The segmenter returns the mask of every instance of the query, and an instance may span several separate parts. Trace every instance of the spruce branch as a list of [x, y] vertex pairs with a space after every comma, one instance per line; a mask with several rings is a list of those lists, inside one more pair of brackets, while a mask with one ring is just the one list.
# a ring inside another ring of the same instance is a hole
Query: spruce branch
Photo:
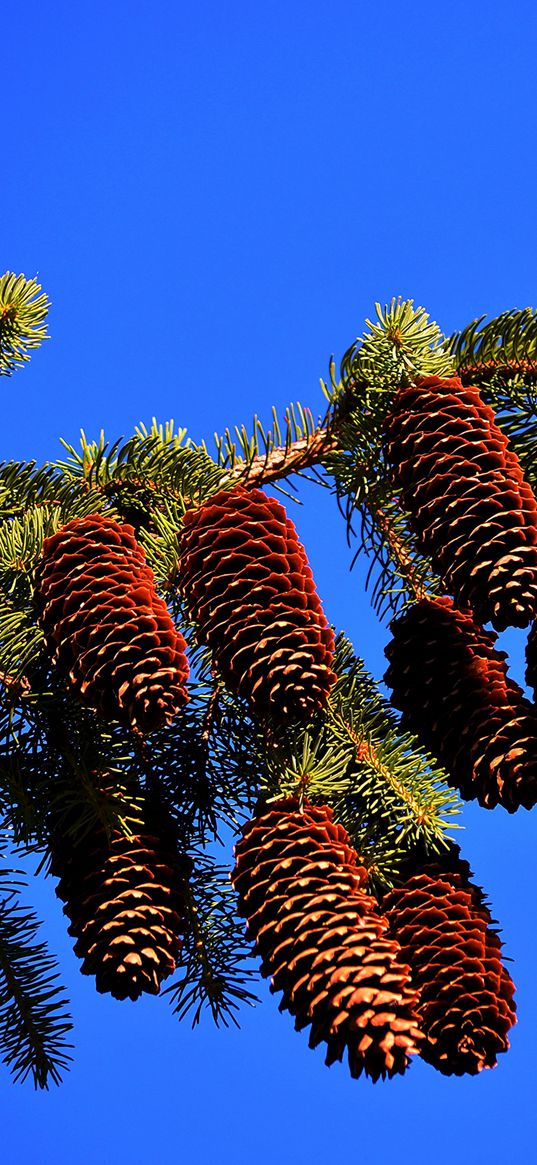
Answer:
[[275, 446], [264, 455], [258, 454], [249, 461], [235, 462], [227, 480], [240, 481], [244, 484], [266, 485], [274, 483], [291, 474], [301, 474], [304, 470], [323, 463], [326, 456], [338, 448], [338, 439], [329, 428], [318, 427], [309, 436]]
[[47, 295], [41, 293], [41, 285], [34, 279], [27, 280], [24, 275], [7, 272], [0, 277], [0, 374], [9, 375], [18, 367], [30, 360], [29, 352], [39, 346], [47, 336], [45, 321], [50, 305]]
[[305, 797], [315, 802], [332, 804], [336, 819], [344, 824], [375, 881], [381, 886], [391, 885], [404, 858], [419, 844], [427, 853], [434, 854], [444, 850], [460, 806], [457, 796], [447, 782], [446, 774], [421, 747], [415, 737], [401, 731], [397, 717], [347, 639], [341, 634], [337, 637], [334, 666], [338, 679], [331, 692], [328, 710], [308, 727], [260, 738], [256, 747], [260, 777], [260, 795], [266, 804], [283, 796]]
[[432, 570], [430, 562], [418, 549], [405, 512], [390, 480], [383, 449], [383, 426], [390, 397], [386, 394], [377, 397], [373, 408], [353, 400], [352, 392], [347, 398], [340, 384], [336, 384], [331, 365], [332, 397], [335, 407], [334, 422], [339, 448], [324, 457], [324, 470], [332, 479], [339, 507], [346, 522], [348, 543], [358, 540], [358, 547], [351, 564], [351, 568], [361, 554], [366, 554], [371, 563], [366, 580], [366, 590], [374, 578], [371, 597], [373, 607], [380, 618], [397, 612], [403, 601], [438, 591], [439, 583]]
[[188, 927], [182, 950], [182, 965], [178, 980], [164, 991], [163, 995], [169, 995], [173, 1011], [180, 1020], [191, 1013], [193, 1028], [199, 1023], [203, 1012], [208, 1009], [215, 1024], [227, 1027], [232, 1023], [239, 1026], [236, 1014], [242, 1004], [254, 1005], [259, 1000], [248, 987], [256, 977], [255, 970], [246, 964], [251, 953], [235, 908], [235, 894], [230, 883], [229, 870], [216, 864], [207, 854], [199, 854], [188, 885], [186, 903]]
[[244, 703], [226, 690], [216, 672], [209, 676], [198, 671], [194, 656], [189, 703], [167, 729], [153, 734], [145, 744], [147, 760], [153, 778], [165, 794], [170, 811], [175, 818], [186, 845], [205, 845], [235, 829], [249, 816], [256, 801], [260, 778], [258, 747], [257, 743], [260, 733]]
[[366, 320], [368, 330], [350, 346], [342, 359], [341, 374], [345, 392], [350, 392], [368, 408], [378, 407], [385, 408], [387, 404], [375, 404], [375, 397], [384, 395], [389, 398], [398, 388], [426, 375], [448, 376], [453, 374], [453, 359], [446, 346], [446, 341], [437, 324], [430, 320], [428, 313], [421, 307], [414, 308], [413, 301], [397, 297], [382, 308], [379, 303], [375, 303], [376, 321]]
[[12, 883], [5, 875], [0, 884], [0, 1044], [4, 1061], [10, 1069], [16, 1081], [25, 1081], [31, 1074], [36, 1088], [48, 1089], [50, 1082], [59, 1085], [72, 1057], [68, 1051], [73, 1046], [65, 1041], [72, 1028], [71, 1018], [66, 1010], [66, 1000], [56, 972], [56, 964], [44, 942], [36, 942], [39, 924], [33, 912], [24, 909], [17, 903], [17, 893], [23, 883]]
[[126, 440], [120, 439], [109, 446], [102, 431], [97, 442], [88, 441], [83, 431], [81, 435], [80, 450], [62, 440], [69, 457], [58, 466], [75, 488], [98, 492], [107, 505], [114, 506], [121, 513], [132, 508], [133, 502], [142, 493], [142, 503], [151, 510], [158, 507], [162, 498], [174, 499], [183, 510], [202, 503], [203, 499], [217, 489], [222, 481], [222, 472], [208, 454], [204, 445], [197, 446], [187, 437], [185, 428], [175, 431], [173, 420], [160, 426], [154, 418], [150, 430], [143, 425], [138, 426], [134, 435]]
[[477, 380], [481, 385], [499, 375], [507, 379], [517, 376], [526, 377], [528, 382], [537, 382], [537, 311], [530, 306], [521, 310], [515, 309], [504, 312], [485, 323], [486, 315], [478, 317], [460, 331], [453, 333], [447, 342], [447, 348], [454, 361], [463, 383], [470, 384]]
[[527, 478], [533, 487], [537, 489], [537, 310], [528, 307], [522, 310], [507, 311], [485, 323], [484, 315], [450, 338], [449, 345], [463, 384], [477, 385], [483, 398], [495, 412], [496, 419], [520, 460]]

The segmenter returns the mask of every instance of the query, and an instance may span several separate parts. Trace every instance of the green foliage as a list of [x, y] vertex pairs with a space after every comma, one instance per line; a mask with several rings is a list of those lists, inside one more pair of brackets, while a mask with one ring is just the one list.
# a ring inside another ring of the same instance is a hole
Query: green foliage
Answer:
[[334, 666], [338, 679], [331, 693], [328, 714], [307, 730], [271, 739], [264, 755], [265, 776], [262, 781], [262, 791], [269, 800], [283, 795], [303, 795], [320, 802], [329, 801], [379, 885], [390, 885], [401, 863], [419, 845], [426, 853], [435, 854], [448, 844], [448, 831], [460, 809], [459, 800], [447, 783], [446, 774], [421, 748], [415, 738], [400, 731], [397, 718], [346, 638], [341, 634], [337, 639]]
[[348, 543], [358, 545], [351, 566], [362, 553], [369, 558], [370, 564], [365, 587], [371, 587], [371, 602], [379, 618], [395, 614], [403, 603], [421, 593], [437, 593], [439, 584], [428, 559], [419, 552], [407, 517], [388, 473], [383, 446], [383, 424], [393, 393], [364, 390], [368, 399], [356, 398], [352, 381], [347, 387], [335, 381], [334, 367], [330, 365], [331, 390], [325, 389], [334, 409], [332, 425], [338, 437], [338, 448], [323, 458], [324, 469], [331, 478], [340, 509], [346, 521]]
[[59, 1084], [71, 1058], [66, 1037], [72, 1028], [63, 989], [59, 983], [55, 963], [44, 942], [36, 942], [39, 924], [33, 912], [25, 909], [18, 903], [18, 892], [24, 884], [16, 875], [5, 873], [0, 882], [0, 1045], [4, 1062], [10, 1069], [16, 1082], [32, 1076], [36, 1088], [49, 1088], [49, 1082]]
[[518, 369], [536, 377], [537, 373], [537, 312], [532, 308], [528, 307], [521, 310], [515, 309], [504, 312], [485, 323], [486, 315], [478, 317], [460, 331], [453, 334], [447, 342], [447, 348], [459, 372], [471, 375], [476, 371], [492, 374], [495, 369], [502, 368], [514, 372]]
[[27, 280], [23, 274], [17, 276], [11, 272], [6, 272], [0, 279], [0, 374], [8, 375], [30, 359], [30, 351], [38, 347], [47, 336], [45, 321], [50, 305], [47, 295], [41, 293], [41, 285], [34, 279]]
[[62, 440], [69, 457], [59, 464], [72, 489], [82, 488], [96, 491], [121, 512], [141, 499], [140, 517], [145, 507], [156, 508], [164, 500], [175, 502], [180, 512], [199, 504], [219, 487], [223, 479], [222, 473], [202, 446], [196, 446], [186, 435], [185, 428], [175, 432], [173, 421], [160, 426], [154, 419], [150, 430], [141, 424], [128, 440], [119, 440], [110, 445], [106, 442], [102, 431], [98, 442], [89, 442], [82, 431], [79, 451]]
[[189, 883], [189, 897], [187, 905], [188, 926], [181, 954], [181, 966], [178, 979], [163, 993], [169, 996], [174, 1012], [180, 1020], [191, 1014], [193, 1027], [198, 1024], [205, 1009], [209, 1011], [215, 1024], [228, 1027], [230, 1022], [239, 1027], [236, 1014], [240, 1006], [257, 1002], [257, 996], [248, 988], [257, 973], [248, 963], [251, 953], [244, 936], [244, 926], [238, 918], [235, 909], [236, 896], [230, 882], [229, 867], [217, 865], [207, 853], [200, 853], [197, 857], [194, 872]]
[[188, 705], [167, 729], [152, 734], [143, 746], [142, 765], [165, 794], [169, 810], [175, 817], [186, 848], [204, 846], [238, 828], [251, 814], [257, 798], [261, 776], [259, 750], [260, 730], [253, 721], [244, 702], [227, 691], [218, 675], [211, 667], [207, 652], [193, 651], [190, 656], [191, 674]]
[[400, 296], [382, 309], [380, 303], [375, 304], [377, 321], [365, 320], [369, 330], [354, 342], [343, 357], [341, 373], [346, 392], [352, 391], [362, 400], [364, 407], [373, 408], [375, 397], [380, 393], [391, 395], [399, 387], [413, 382], [418, 376], [436, 375], [441, 377], [453, 375], [453, 362], [444, 338], [437, 324], [430, 320], [428, 313], [422, 307], [414, 308], [412, 300], [402, 300]]

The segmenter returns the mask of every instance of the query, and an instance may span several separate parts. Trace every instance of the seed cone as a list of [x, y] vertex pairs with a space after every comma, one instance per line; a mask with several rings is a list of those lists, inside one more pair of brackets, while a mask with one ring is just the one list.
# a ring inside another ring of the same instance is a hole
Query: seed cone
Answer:
[[385, 896], [382, 905], [389, 921], [391, 933], [401, 945], [402, 957], [410, 964], [413, 983], [419, 990], [418, 1015], [426, 1038], [420, 1049], [421, 1056], [445, 1075], [478, 1074], [482, 1069], [495, 1067], [497, 1055], [509, 1048], [508, 1032], [515, 1022], [514, 985], [501, 960], [501, 945], [482, 892], [472, 881], [469, 865], [458, 856], [458, 848], [454, 846], [447, 858], [427, 864], [415, 872], [409, 871], [403, 883]]
[[429, 556], [459, 607], [470, 606], [478, 623], [492, 622], [499, 631], [509, 626], [526, 626], [537, 614], [537, 503], [529, 484], [525, 480], [516, 454], [510, 450], [490, 408], [483, 402], [476, 388], [464, 387], [458, 377], [446, 380], [428, 376], [398, 394], [385, 424], [385, 449], [393, 480], [408, 511], [422, 550]]
[[421, 599], [391, 623], [393, 637], [385, 652], [390, 664], [384, 679], [392, 689], [392, 704], [403, 713], [402, 726], [417, 736], [445, 767], [453, 783], [467, 800], [476, 798], [483, 807], [493, 808], [499, 803], [511, 813], [521, 806], [529, 810], [537, 801], [537, 714], [517, 684], [507, 677], [506, 654], [495, 649], [496, 635], [477, 626], [469, 611], [456, 611], [450, 598]]
[[39, 620], [55, 663], [75, 693], [104, 716], [145, 732], [167, 725], [187, 698], [186, 683], [188, 672], [184, 640], [176, 629], [165, 604], [156, 591], [153, 573], [146, 563], [143, 549], [137, 544], [132, 527], [100, 514], [71, 520], [56, 534], [45, 540], [42, 557], [36, 573], [36, 599]]
[[191, 614], [197, 625], [199, 641], [208, 645], [229, 689], [245, 697], [258, 717], [276, 722], [305, 721], [325, 706], [335, 676], [332, 670], [334, 639], [323, 612], [304, 549], [282, 505], [259, 490], [238, 487], [231, 491], [221, 490], [198, 509], [185, 514], [180, 547], [180, 586]]
[[76, 938], [74, 951], [82, 961], [82, 973], [95, 976], [97, 990], [101, 993], [109, 993], [117, 999], [137, 999], [141, 993], [158, 994], [162, 981], [174, 971], [184, 929], [184, 888], [188, 865], [186, 859], [178, 855], [170, 829], [160, 814], [157, 820], [146, 823], [140, 833], [130, 837], [116, 831], [109, 840], [104, 831], [97, 828], [76, 845], [65, 834], [54, 836], [52, 844], [51, 874], [60, 879], [55, 892], [65, 902], [64, 913], [70, 918], [69, 934]]
[[313, 1048], [323, 1041], [327, 1046], [326, 1065], [342, 1060], [346, 1049], [351, 1076], [357, 1078], [363, 1071], [374, 1080], [404, 1072], [421, 1039], [414, 1012], [414, 994], [409, 985], [409, 970], [401, 959], [397, 942], [387, 934], [387, 921], [379, 915], [375, 900], [363, 889], [367, 876], [342, 826], [334, 823], [329, 806], [315, 807], [307, 802], [300, 812], [296, 799], [286, 798], [263, 811], [246, 826], [236, 849], [236, 867], [231, 877], [239, 895], [238, 910], [248, 921], [248, 933], [262, 959], [261, 974], [271, 977], [271, 991], [283, 991], [280, 1010], [288, 1010], [295, 1018], [295, 1030], [311, 1025], [309, 1046]]

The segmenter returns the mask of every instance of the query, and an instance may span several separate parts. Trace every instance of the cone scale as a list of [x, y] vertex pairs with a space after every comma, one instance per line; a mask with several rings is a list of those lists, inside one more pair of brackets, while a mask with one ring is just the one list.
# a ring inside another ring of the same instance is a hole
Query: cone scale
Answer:
[[374, 1080], [404, 1072], [421, 1039], [414, 1010], [415, 995], [409, 984], [409, 970], [400, 956], [399, 944], [387, 934], [387, 921], [379, 914], [375, 900], [364, 888], [367, 876], [342, 826], [334, 823], [329, 806], [316, 807], [306, 802], [301, 811], [296, 800], [288, 797], [265, 808], [247, 825], [236, 848], [236, 865], [231, 878], [239, 895], [238, 910], [248, 921], [247, 933], [262, 959], [261, 973], [271, 979], [271, 992], [283, 991], [280, 1008], [294, 1015], [296, 1031], [310, 1027], [309, 1047], [326, 1043], [326, 1065], [341, 1061], [346, 1051], [352, 1078], [364, 1073]]

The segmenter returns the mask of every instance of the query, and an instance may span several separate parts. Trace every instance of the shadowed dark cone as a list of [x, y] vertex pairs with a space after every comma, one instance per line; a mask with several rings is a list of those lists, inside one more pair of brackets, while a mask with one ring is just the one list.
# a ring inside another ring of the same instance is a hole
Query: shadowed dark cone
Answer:
[[478, 626], [469, 612], [456, 610], [450, 598], [421, 599], [391, 623], [393, 638], [384, 651], [390, 663], [384, 679], [392, 690], [392, 704], [403, 713], [402, 727], [418, 736], [422, 742], [444, 765], [452, 782], [466, 800], [475, 798], [487, 809], [500, 804], [511, 813], [522, 807], [529, 809], [537, 802], [537, 713], [518, 685], [507, 677], [506, 654], [495, 650], [496, 636]]
[[326, 705], [330, 688], [335, 679], [332, 669], [334, 640], [319, 599], [305, 553], [293, 525], [280, 504], [257, 489], [238, 488], [220, 491], [195, 511], [186, 513], [180, 541], [180, 586], [191, 615], [197, 624], [199, 641], [208, 645], [229, 689], [245, 697], [258, 717], [279, 722], [308, 719]]
[[403, 884], [387, 894], [382, 904], [389, 921], [391, 933], [401, 945], [402, 957], [410, 964], [413, 983], [419, 990], [418, 1014], [426, 1039], [420, 1049], [421, 1056], [445, 1075], [475, 1074], [496, 1065], [497, 1055], [509, 1048], [508, 1032], [515, 1022], [514, 985], [501, 960], [501, 943], [495, 930], [482, 891], [470, 881], [471, 873], [467, 863], [458, 857], [458, 849], [454, 846], [448, 857], [408, 873]]
[[509, 626], [525, 627], [537, 614], [537, 502], [515, 455], [495, 421], [494, 413], [482, 400], [476, 388], [464, 387], [458, 377], [445, 380], [430, 376], [399, 392], [385, 424], [385, 450], [394, 483], [399, 490], [422, 549], [430, 558], [459, 606], [470, 606], [478, 623], [492, 622], [499, 631]]
[[45, 540], [42, 557], [36, 572], [36, 598], [39, 620], [55, 663], [75, 693], [104, 716], [145, 732], [168, 724], [187, 699], [186, 684], [188, 672], [184, 640], [175, 627], [165, 603], [157, 594], [153, 573], [146, 563], [143, 549], [136, 542], [133, 529], [101, 514], [71, 520], [56, 534]]
[[280, 1007], [295, 1016], [296, 1031], [311, 1025], [309, 1047], [327, 1044], [326, 1065], [342, 1059], [346, 1050], [351, 1074], [356, 1079], [363, 1071], [374, 1080], [404, 1072], [420, 1041], [408, 968], [401, 959], [398, 943], [387, 935], [387, 921], [379, 915], [376, 901], [363, 889], [367, 874], [350, 844], [345, 828], [333, 822], [331, 808], [305, 804], [301, 813], [296, 800], [288, 798], [275, 803], [246, 826], [236, 849], [236, 866], [231, 878], [239, 895], [238, 910], [248, 921], [248, 933], [262, 959], [261, 972], [272, 980], [270, 990], [284, 992]]
[[162, 981], [174, 971], [184, 929], [184, 884], [191, 864], [176, 852], [171, 839], [149, 831], [130, 837], [116, 832], [109, 841], [103, 831], [97, 829], [75, 846], [69, 838], [55, 836], [52, 847], [51, 873], [60, 879], [55, 892], [65, 903], [64, 912], [70, 919], [69, 934], [76, 938], [75, 952], [82, 961], [82, 973], [95, 976], [97, 991], [122, 999], [136, 1000], [141, 993], [158, 994]]

